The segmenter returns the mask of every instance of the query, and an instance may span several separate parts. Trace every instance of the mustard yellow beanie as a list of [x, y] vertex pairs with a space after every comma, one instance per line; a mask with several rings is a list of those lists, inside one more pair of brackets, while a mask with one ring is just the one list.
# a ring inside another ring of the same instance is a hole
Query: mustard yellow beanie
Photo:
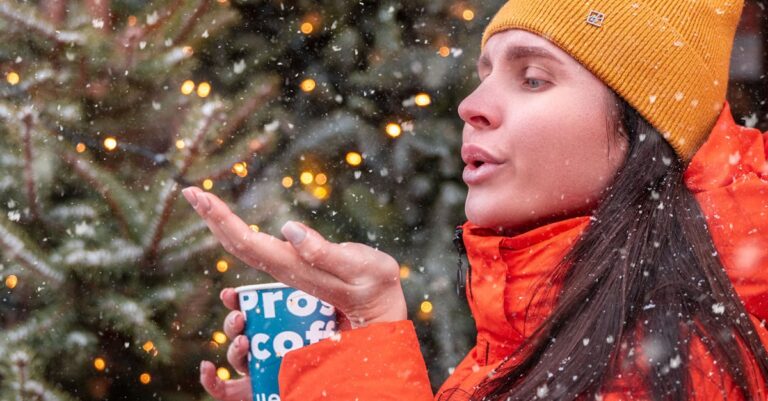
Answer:
[[498, 11], [484, 31], [481, 44], [482, 50], [491, 35], [500, 31], [515, 28], [533, 32], [553, 42], [581, 63], [634, 107], [663, 135], [683, 161], [687, 162], [705, 141], [724, 105], [728, 81], [730, 57], [735, 31], [743, 8], [742, 0], [511, 0]]

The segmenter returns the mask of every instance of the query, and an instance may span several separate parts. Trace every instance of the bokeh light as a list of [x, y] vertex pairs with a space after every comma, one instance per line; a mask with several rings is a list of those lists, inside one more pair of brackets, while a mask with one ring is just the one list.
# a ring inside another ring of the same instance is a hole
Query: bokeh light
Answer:
[[6, 78], [7, 82], [11, 85], [15, 85], [19, 83], [20, 81], [20, 77], [18, 73], [11, 71], [6, 74]]
[[288, 188], [292, 187], [294, 182], [292, 177], [287, 176], [285, 177], [283, 177], [281, 183], [283, 187]]
[[191, 94], [194, 91], [195, 87], [195, 83], [191, 80], [187, 80], [182, 83], [180, 90], [182, 94], [187, 95]]
[[228, 262], [225, 260], [222, 259], [217, 261], [216, 266], [217, 271], [221, 272], [222, 273], [226, 272], [228, 270], [229, 266]]
[[220, 344], [224, 344], [227, 342], [227, 338], [226, 334], [220, 331], [216, 331], [212, 334], [212, 338], [216, 343]]
[[401, 135], [402, 131], [401, 127], [399, 124], [395, 123], [388, 123], [386, 126], [385, 130], [388, 135], [393, 138], [395, 138]]
[[108, 150], [108, 151], [112, 151], [116, 149], [117, 145], [117, 141], [116, 138], [112, 137], [108, 137], [104, 139], [103, 144], [104, 148]]
[[7, 276], [5, 280], [5, 285], [10, 289], [12, 289], [16, 287], [18, 283], [18, 278], [16, 275], [10, 274], [12, 275]]
[[425, 93], [420, 93], [415, 96], [414, 101], [417, 106], [423, 107], [427, 106], [431, 103], [431, 99], [429, 95]]
[[310, 172], [309, 171], [305, 171], [301, 173], [300, 178], [300, 182], [306, 185], [310, 184], [312, 183], [314, 179], [314, 175]]
[[361, 164], [362, 160], [362, 156], [359, 152], [351, 151], [346, 154], [345, 159], [348, 164], [352, 166], [357, 166]]
[[211, 90], [211, 85], [207, 82], [201, 82], [198, 86], [197, 90], [197, 94], [200, 98], [204, 98], [208, 96], [210, 94]]
[[95, 369], [99, 371], [103, 371], [106, 367], [106, 363], [104, 359], [100, 357], [98, 357], [93, 360], [93, 365]]
[[151, 376], [149, 373], [145, 372], [140, 375], [139, 379], [142, 384], [149, 384], [151, 381]]
[[310, 92], [316, 88], [316, 83], [313, 79], [309, 78], [307, 78], [300, 83], [300, 88], [305, 92]]

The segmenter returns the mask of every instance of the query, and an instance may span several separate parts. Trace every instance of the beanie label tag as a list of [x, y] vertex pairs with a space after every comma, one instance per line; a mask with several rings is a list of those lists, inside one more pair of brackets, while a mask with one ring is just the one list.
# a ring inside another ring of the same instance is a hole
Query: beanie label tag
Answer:
[[590, 11], [586, 19], [587, 23], [597, 27], [601, 27], [603, 23], [605, 18], [605, 14], [596, 10], [590, 10]]

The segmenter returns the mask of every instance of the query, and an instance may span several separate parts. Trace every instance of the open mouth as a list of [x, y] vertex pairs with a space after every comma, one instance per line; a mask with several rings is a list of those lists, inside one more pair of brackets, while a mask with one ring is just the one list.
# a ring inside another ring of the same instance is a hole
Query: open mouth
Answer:
[[473, 167], [477, 168], [485, 164], [485, 162], [478, 160], [476, 162], [475, 160], [472, 164]]

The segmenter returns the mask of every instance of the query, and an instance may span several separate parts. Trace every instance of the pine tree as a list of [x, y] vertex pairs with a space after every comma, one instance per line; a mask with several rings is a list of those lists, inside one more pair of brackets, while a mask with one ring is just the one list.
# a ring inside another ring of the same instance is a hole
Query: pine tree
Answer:
[[426, 1], [295, 1], [170, 0], [150, 2], [122, 0], [41, 0], [37, 3], [16, 1], [0, 2], [0, 68], [5, 78], [0, 87], [0, 256], [0, 271], [5, 283], [0, 306], [4, 336], [0, 337], [0, 399], [41, 400], [151, 399], [184, 400], [202, 398], [197, 369], [200, 360], [213, 358], [226, 367], [226, 341], [218, 331], [226, 312], [216, 296], [223, 287], [273, 281], [227, 254], [178, 192], [187, 185], [198, 185], [226, 199], [234, 211], [255, 229], [279, 236], [279, 228], [288, 218], [304, 221], [334, 241], [361, 241], [390, 253], [402, 263], [401, 277], [435, 389], [468, 350], [474, 333], [469, 311], [455, 289], [457, 255], [451, 243], [454, 227], [464, 221], [460, 150], [462, 124], [455, 111], [460, 99], [477, 84], [472, 76], [482, 28], [501, 2]]

